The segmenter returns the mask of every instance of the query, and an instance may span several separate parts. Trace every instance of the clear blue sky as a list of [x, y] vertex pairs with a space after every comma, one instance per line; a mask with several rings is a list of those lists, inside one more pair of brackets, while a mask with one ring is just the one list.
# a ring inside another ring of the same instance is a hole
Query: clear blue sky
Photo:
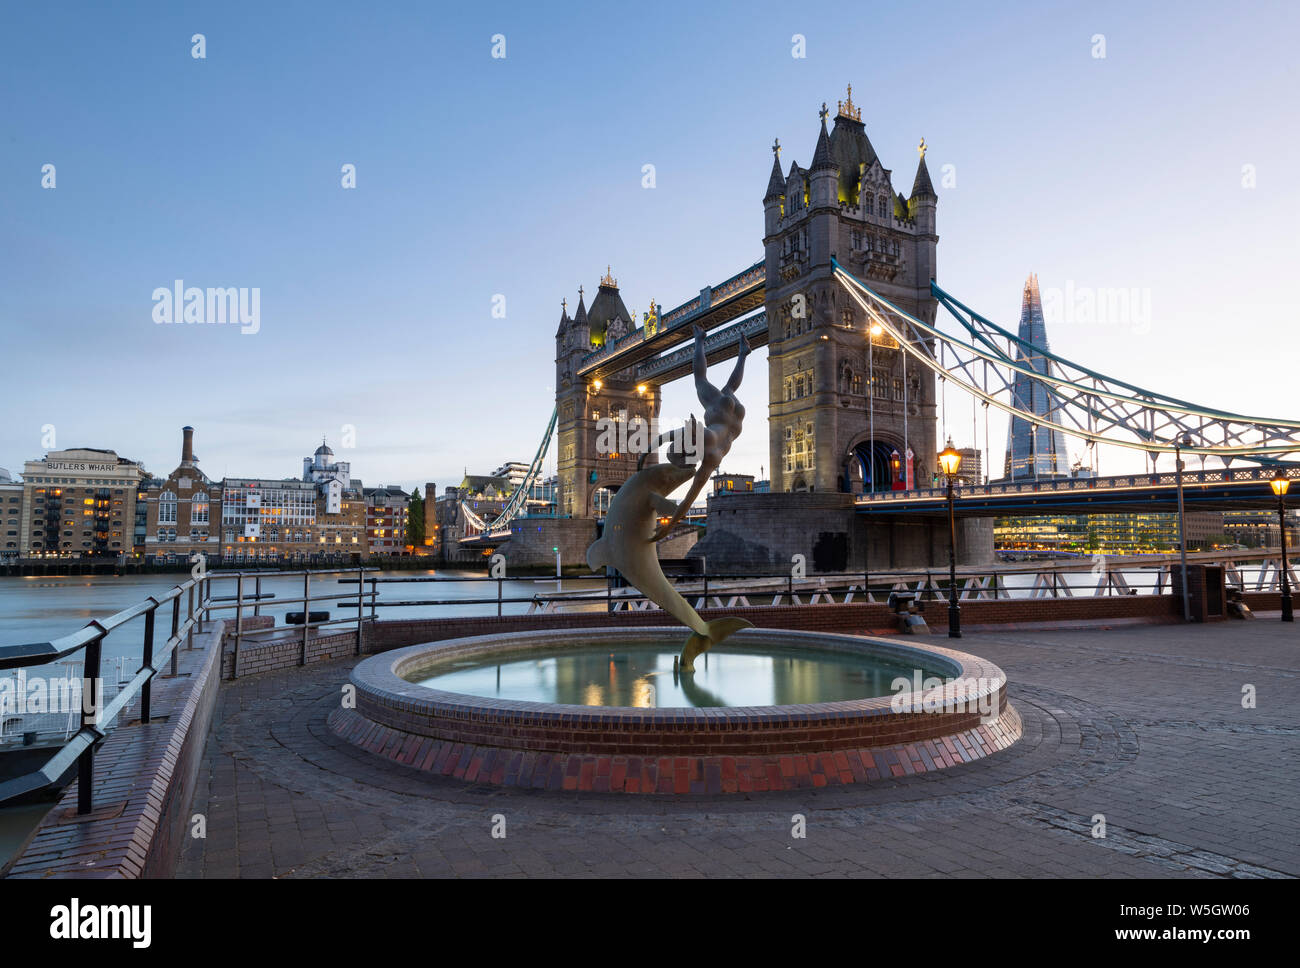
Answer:
[[[1299, 417], [1295, 302], [1286, 290], [1297, 263], [1296, 5], [1292, 3], [852, 4], [797, 9], [788, 3], [601, 5], [14, 3], [0, 7], [0, 400], [0, 467], [42, 456], [42, 425], [55, 425], [58, 446], [110, 447], [164, 474], [178, 462], [181, 425], [197, 427], [196, 449], [209, 476], [294, 476], [324, 434], [367, 484], [440, 484], [532, 455], [552, 404], [554, 335], [561, 303], [613, 266], [627, 304], [639, 313], [652, 297], [669, 307], [761, 258], [762, 204], [775, 136], [786, 146], [783, 161], [811, 162], [819, 109], [852, 83], [869, 135], [899, 188], [909, 191], [921, 135], [934, 177], [953, 164], [956, 186], [938, 185], [939, 284], [985, 314], [1014, 326], [1025, 276], [1036, 270], [1044, 287], [1149, 288], [1150, 326], [1048, 323], [1054, 350], [1165, 393], [1264, 416]], [[193, 286], [261, 287], [261, 331], [154, 324], [151, 293], [178, 278]], [[767, 462], [765, 353], [757, 353], [741, 395], [752, 417], [725, 470], [756, 473]], [[664, 413], [683, 415], [693, 406], [687, 383], [669, 388]], [[342, 164], [356, 164], [358, 188], [340, 188]], [[41, 166], [56, 165], [57, 188], [41, 189]], [[207, 59], [191, 58], [192, 34], [205, 34]], [[791, 58], [792, 34], [806, 35], [807, 58]], [[641, 188], [641, 166], [656, 165], [657, 188]], [[339, 448], [342, 426], [356, 427], [356, 448]], [[491, 318], [493, 295], [506, 295], [506, 319]], [[490, 57], [495, 33], [506, 35], [506, 59]], [[1242, 188], [1242, 165], [1256, 166], [1257, 188]], [[1004, 428], [994, 424], [994, 463], [1000, 465]], [[1097, 33], [1105, 34], [1106, 58], [1091, 56]]]

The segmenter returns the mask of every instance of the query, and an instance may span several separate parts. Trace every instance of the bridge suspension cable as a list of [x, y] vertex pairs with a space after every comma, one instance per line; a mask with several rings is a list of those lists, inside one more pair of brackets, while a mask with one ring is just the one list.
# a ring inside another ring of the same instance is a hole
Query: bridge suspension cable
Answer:
[[[1049, 422], [1092, 446], [1099, 443], [1141, 451], [1151, 455], [1174, 452], [1177, 445], [1185, 453], [1220, 458], [1226, 465], [1236, 458], [1271, 464], [1283, 455], [1300, 455], [1300, 421], [1255, 417], [1199, 405], [1142, 388], [1082, 366], [1032, 344], [977, 314], [931, 282], [931, 294], [962, 323], [970, 341], [959, 339], [916, 318], [883, 298], [833, 260], [835, 276], [855, 302], [911, 356], [917, 359], [947, 384], [947, 380], [982, 402], [1038, 426]], [[1040, 385], [1048, 395], [1046, 414], [1035, 414], [1016, 402], [1015, 380], [1019, 374], [1028, 378], [1031, 389]], [[1050, 361], [1043, 372], [1017, 358], [1017, 347], [1025, 356], [1038, 355]], [[1177, 443], [1189, 434], [1191, 444]]]
[[497, 533], [507, 531], [511, 523], [526, 511], [528, 498], [536, 481], [541, 475], [543, 466], [557, 423], [558, 409], [554, 407], [540, 444], [525, 476], [508, 498], [500, 513], [491, 522], [487, 522], [471, 508], [468, 501], [461, 500], [460, 505], [466, 524], [466, 537]]

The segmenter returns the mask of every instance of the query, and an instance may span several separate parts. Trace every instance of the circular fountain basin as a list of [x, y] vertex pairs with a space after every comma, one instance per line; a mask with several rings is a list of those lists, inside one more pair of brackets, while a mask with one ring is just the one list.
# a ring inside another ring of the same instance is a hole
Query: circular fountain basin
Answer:
[[697, 660], [694, 674], [676, 673], [672, 661], [686, 634], [676, 628], [558, 630], [474, 637], [412, 646], [365, 659], [352, 671], [356, 707], [333, 712], [330, 727], [347, 740], [407, 766], [472, 781], [550, 789], [645, 793], [719, 793], [761, 791], [850, 783], [921, 773], [979, 759], [1010, 745], [1020, 736], [1020, 720], [1006, 698], [1006, 677], [998, 667], [979, 657], [936, 646], [907, 644], [891, 639], [780, 630], [744, 629]]

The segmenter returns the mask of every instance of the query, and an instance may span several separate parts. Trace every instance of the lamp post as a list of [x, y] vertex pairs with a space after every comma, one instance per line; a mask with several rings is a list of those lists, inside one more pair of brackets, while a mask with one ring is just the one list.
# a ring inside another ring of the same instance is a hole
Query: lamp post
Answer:
[[949, 616], [949, 637], [956, 638], [962, 637], [960, 629], [960, 610], [957, 599], [957, 591], [955, 571], [955, 503], [954, 484], [961, 460], [961, 455], [954, 447], [950, 437], [945, 448], [939, 455], [940, 464], [947, 479], [947, 495], [949, 515], [950, 535], [949, 557], [950, 563]]
[[868, 370], [866, 387], [869, 403], [869, 465], [868, 472], [870, 479], [869, 491], [874, 492], [878, 489], [875, 477], [874, 405], [874, 344], [875, 338], [883, 330], [877, 322], [868, 327]]
[[1185, 434], [1180, 438], [1175, 439], [1176, 479], [1178, 518], [1178, 532], [1181, 569], [1181, 584], [1184, 622], [1191, 622], [1190, 611], [1186, 554], [1185, 523], [1182, 472], [1184, 466], [1181, 457], [1181, 447], [1190, 446], [1192, 442], [1190, 434]]
[[1284, 471], [1279, 468], [1270, 482], [1270, 486], [1277, 497], [1281, 540], [1281, 620], [1287, 622], [1294, 621], [1288, 571], [1285, 512], [1285, 498], [1289, 485], [1289, 480]]

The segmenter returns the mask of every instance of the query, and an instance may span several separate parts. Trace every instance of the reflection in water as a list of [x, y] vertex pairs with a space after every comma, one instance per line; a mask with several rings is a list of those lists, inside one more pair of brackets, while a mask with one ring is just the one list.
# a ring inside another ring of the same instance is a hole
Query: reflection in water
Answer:
[[[616, 706], [650, 708], [782, 705], [848, 700], [891, 695], [891, 683], [900, 676], [912, 680], [915, 669], [865, 655], [806, 649], [756, 651], [715, 647], [693, 674], [675, 675], [673, 664], [676, 653], [655, 645], [635, 645], [608, 649], [586, 649], [542, 656], [526, 656], [504, 662], [465, 663], [415, 673], [411, 680], [435, 689], [500, 699], [591, 706]], [[923, 669], [922, 678], [937, 674]]]

